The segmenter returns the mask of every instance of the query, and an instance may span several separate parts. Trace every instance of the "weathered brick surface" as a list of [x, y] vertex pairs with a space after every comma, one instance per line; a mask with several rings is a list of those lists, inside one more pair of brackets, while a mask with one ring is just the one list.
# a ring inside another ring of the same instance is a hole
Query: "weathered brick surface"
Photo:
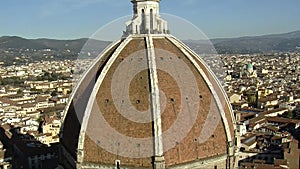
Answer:
[[181, 95], [179, 87], [174, 79], [167, 73], [163, 71], [159, 70], [158, 71], [159, 88], [164, 94], [164, 96], [161, 96], [161, 106], [165, 104], [165, 109], [162, 109], [162, 131], [164, 132], [170, 128], [173, 124], [176, 119], [181, 107], [181, 100], [180, 102]]
[[133, 107], [137, 110], [142, 112], [147, 111], [149, 111], [150, 107], [150, 88], [149, 80], [149, 75], [148, 70], [143, 70], [143, 71], [139, 73], [133, 78], [129, 87], [129, 98]]
[[234, 140], [234, 125], [230, 112], [229, 106], [232, 106], [226, 103], [224, 95], [222, 93], [220, 88], [219, 88], [217, 83], [208, 72], [204, 65], [196, 58], [195, 58], [193, 54], [190, 53], [195, 59], [197, 63], [205, 73], [214, 87], [214, 88], [218, 95], [221, 102], [224, 106], [225, 116], [226, 114], [226, 119], [227, 119], [230, 130], [230, 135], [231, 133], [232, 140]]
[[[152, 137], [152, 126], [151, 121], [148, 123], [138, 123], [131, 121], [125, 117], [120, 114], [117, 109], [111, 95], [112, 80], [115, 71], [118, 67], [121, 62], [118, 61], [124, 59], [139, 50], [145, 50], [145, 44], [143, 39], [137, 39], [131, 41], [124, 49], [120, 54], [117, 61], [112, 65], [100, 87], [97, 96], [97, 102], [101, 112], [108, 123], [121, 134], [131, 137], [137, 138]], [[142, 71], [132, 80], [129, 89], [124, 88], [124, 90], [129, 90], [129, 97], [135, 107], [139, 107], [140, 111], [150, 107], [149, 104], [149, 76], [147, 71]], [[143, 56], [134, 56], [135, 59], [140, 59], [137, 57], [142, 57], [144, 61], [147, 66], [146, 51], [142, 52]], [[127, 92], [120, 91], [120, 95]], [[139, 103], [135, 102], [139, 99]], [[144, 77], [141, 79], [138, 77]], [[130, 106], [129, 104], [124, 106]]]
[[[99, 108], [106, 122], [114, 129], [122, 135], [134, 138], [145, 138], [152, 137], [152, 123], [139, 123], [131, 121], [120, 114], [116, 108], [112, 98], [111, 92], [111, 88], [112, 80], [114, 73], [120, 64], [123, 60], [130, 56], [134, 56], [133, 59], [138, 59], [142, 58], [147, 66], [147, 60], [145, 48], [145, 43], [144, 39], [134, 39], [124, 48], [106, 75], [99, 89], [96, 100]], [[84, 144], [84, 153], [84, 161], [89, 162], [101, 164], [114, 164], [117, 159], [122, 161], [122, 165], [127, 166], [141, 167], [144, 166], [151, 166], [151, 157], [147, 158], [137, 159], [119, 156], [108, 152], [96, 144], [95, 140], [87, 139]], [[139, 110], [146, 110], [150, 108], [149, 95], [150, 95], [149, 88], [149, 75], [147, 70], [139, 73], [132, 79], [129, 89], [124, 89], [129, 91], [131, 103]], [[123, 144], [118, 147], [121, 152], [123, 148], [130, 148], [131, 144]], [[138, 52], [138, 56], [134, 54], [138, 51], [142, 51], [143, 52]], [[88, 128], [93, 126], [92, 124], [88, 124]], [[119, 140], [112, 140], [112, 144], [117, 141]], [[92, 115], [89, 119], [93, 119]], [[120, 95], [122, 92], [120, 90]]]
[[120, 160], [123, 167], [125, 166], [140, 167], [150, 167], [153, 165], [151, 164], [152, 160], [151, 157], [147, 158], [130, 158], [119, 156], [115, 154], [110, 153], [107, 151], [103, 149], [96, 144], [95, 145], [95, 141], [86, 136], [85, 139], [85, 148], [84, 152], [85, 152], [84, 162], [87, 163], [92, 163], [102, 165], [113, 165], [115, 164], [115, 160]]
[[116, 44], [112, 49], [106, 52], [100, 60], [89, 72], [84, 78], [83, 83], [82, 82], [78, 88], [69, 108], [68, 109], [67, 114], [64, 120], [63, 132], [62, 143], [65, 147], [70, 153], [73, 157], [75, 159], [77, 158], [76, 154], [78, 143], [78, 139], [81, 127], [82, 120], [88, 99], [88, 98], [97, 78], [97, 71], [101, 71], [102, 70], [102, 66], [106, 63], [107, 59], [111, 56], [114, 51], [119, 45], [120, 44]]
[[[209, 89], [204, 80], [197, 71], [196, 69], [182, 52], [175, 46], [168, 41], [164, 39], [155, 39], [154, 42], [155, 49], [156, 48], [168, 51], [172, 53], [172, 57], [177, 57], [183, 60], [188, 66], [192, 72], [197, 82], [199, 94], [199, 109], [196, 121], [192, 128], [187, 135], [181, 142], [174, 143], [178, 145], [165, 153], [166, 165], [170, 166], [178, 164], [183, 163], [191, 162], [195, 160], [200, 159], [211, 157], [217, 155], [226, 153], [226, 137], [224, 127], [221, 120], [213, 134], [207, 141], [203, 143], [199, 143], [199, 137], [208, 114], [210, 110], [210, 104], [215, 104], [213, 100]], [[170, 78], [166, 78], [162, 73], [159, 73], [159, 87], [164, 89], [167, 98], [172, 97], [175, 99], [175, 105], [177, 105], [175, 112], [179, 112], [180, 106], [181, 97], [185, 97], [185, 93], [180, 93], [178, 87], [175, 83], [187, 83], [185, 82], [174, 82], [174, 80]], [[167, 108], [164, 112], [164, 114], [168, 114], [168, 116], [162, 116], [162, 122], [163, 128], [167, 128], [171, 125], [168, 123], [175, 121], [176, 116], [172, 116], [172, 112], [174, 112], [174, 110], [167, 106]], [[169, 140], [164, 139], [164, 144], [172, 140]], [[188, 111], [187, 109], [182, 111]], [[157, 50], [158, 52], [161, 50]]]

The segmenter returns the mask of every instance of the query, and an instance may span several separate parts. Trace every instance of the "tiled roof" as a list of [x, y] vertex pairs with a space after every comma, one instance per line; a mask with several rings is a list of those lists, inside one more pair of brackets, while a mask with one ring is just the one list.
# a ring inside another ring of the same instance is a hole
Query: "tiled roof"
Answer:
[[[164, 153], [167, 167], [175, 165], [187, 163], [227, 153], [227, 139], [224, 127], [217, 108], [210, 108], [216, 105], [211, 92], [207, 84], [196, 68], [185, 54], [175, 45], [165, 38], [154, 38], [153, 43], [155, 47], [155, 53], [158, 50], [165, 50], [173, 54], [162, 59], [158, 58], [163, 64], [165, 59], [176, 59], [180, 58], [188, 67], [196, 78], [196, 85], [200, 93], [197, 101], [200, 106], [195, 122], [192, 126], [190, 130], [182, 140], [177, 142], [175, 146]], [[121, 134], [131, 138], [150, 138], [154, 135], [152, 122], [142, 123], [137, 123], [125, 118], [117, 109], [111, 93], [113, 76], [120, 64], [128, 57], [142, 51], [134, 58], [131, 60], [138, 59], [140, 64], [148, 65], [147, 61], [146, 44], [144, 38], [133, 38], [126, 47], [124, 47], [111, 66], [110, 69], [105, 71], [105, 75], [97, 93], [95, 102], [106, 122], [115, 130]], [[76, 159], [79, 133], [80, 131], [83, 113], [85, 112], [87, 101], [94, 84], [102, 70], [104, 63], [99, 63], [98, 71], [93, 68], [84, 78], [85, 79], [80, 85], [71, 103], [64, 124], [62, 143], [67, 150]], [[166, 131], [174, 124], [182, 106], [181, 98], [187, 94], [181, 92], [173, 77], [161, 70], [157, 70], [158, 82], [159, 87], [166, 97], [166, 103], [164, 111], [162, 111], [162, 132]], [[116, 155], [102, 148], [92, 136], [97, 133], [88, 134], [88, 131], [97, 131], [105, 133], [101, 128], [94, 128], [96, 124], [100, 122], [95, 121], [99, 115], [96, 110], [92, 107], [85, 135], [83, 152], [84, 162], [105, 165], [114, 164], [116, 159]], [[129, 90], [129, 98], [132, 104], [137, 110], [144, 111], [150, 109], [152, 103], [149, 97], [151, 88], [149, 71], [147, 69], [136, 74], [130, 83]], [[152, 167], [152, 157], [140, 158], [123, 157], [118, 154], [118, 159], [121, 160], [123, 165], [134, 167]], [[209, 120], [217, 121], [212, 132], [212, 135], [202, 142], [199, 141], [202, 129], [211, 111], [215, 111], [216, 115]], [[229, 132], [234, 136], [233, 122], [231, 118], [229, 103], [224, 102], [224, 107], [225, 115], [229, 125]], [[220, 100], [224, 101], [225, 99], [217, 82], [210, 77], [210, 81]], [[111, 144], [114, 149], [121, 147], [130, 149], [131, 144]], [[199, 60], [195, 59], [206, 75], [210, 76], [209, 71]], [[164, 145], [171, 141], [162, 139]], [[112, 53], [108, 52], [108, 55], [104, 55], [104, 58], [109, 57]], [[153, 146], [151, 143], [150, 150], [153, 151]], [[128, 70], [123, 70], [125, 76]], [[174, 131], [174, 135], [180, 131]], [[192, 118], [187, 115], [186, 119]], [[182, 111], [188, 112], [188, 109]]]

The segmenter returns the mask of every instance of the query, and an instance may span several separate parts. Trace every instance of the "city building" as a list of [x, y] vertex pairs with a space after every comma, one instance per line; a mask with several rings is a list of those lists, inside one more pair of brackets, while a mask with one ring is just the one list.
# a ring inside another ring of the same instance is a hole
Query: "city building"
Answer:
[[11, 166], [12, 157], [12, 153], [7, 151], [8, 150], [4, 149], [2, 142], [0, 140], [0, 168], [5, 169], [9, 169]]

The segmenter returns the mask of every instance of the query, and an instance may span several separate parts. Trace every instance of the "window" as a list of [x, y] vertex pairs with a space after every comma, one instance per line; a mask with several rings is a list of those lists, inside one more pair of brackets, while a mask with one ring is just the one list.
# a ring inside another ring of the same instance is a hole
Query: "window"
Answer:
[[145, 21], [146, 17], [145, 15], [145, 11], [146, 10], [142, 9], [142, 21], [140, 33], [144, 34], [145, 32], [146, 34], [146, 19]]
[[116, 169], [120, 169], [120, 160], [115, 160], [115, 167]]
[[154, 20], [153, 9], [150, 9], [150, 33], [154, 33], [154, 29], [153, 31], [154, 27]]

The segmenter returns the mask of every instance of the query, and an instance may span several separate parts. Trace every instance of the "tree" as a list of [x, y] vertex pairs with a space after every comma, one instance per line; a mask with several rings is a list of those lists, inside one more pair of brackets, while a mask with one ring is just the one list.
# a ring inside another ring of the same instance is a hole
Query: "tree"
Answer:
[[58, 96], [57, 95], [57, 93], [58, 92], [55, 91], [51, 92], [51, 96], [54, 97]]

